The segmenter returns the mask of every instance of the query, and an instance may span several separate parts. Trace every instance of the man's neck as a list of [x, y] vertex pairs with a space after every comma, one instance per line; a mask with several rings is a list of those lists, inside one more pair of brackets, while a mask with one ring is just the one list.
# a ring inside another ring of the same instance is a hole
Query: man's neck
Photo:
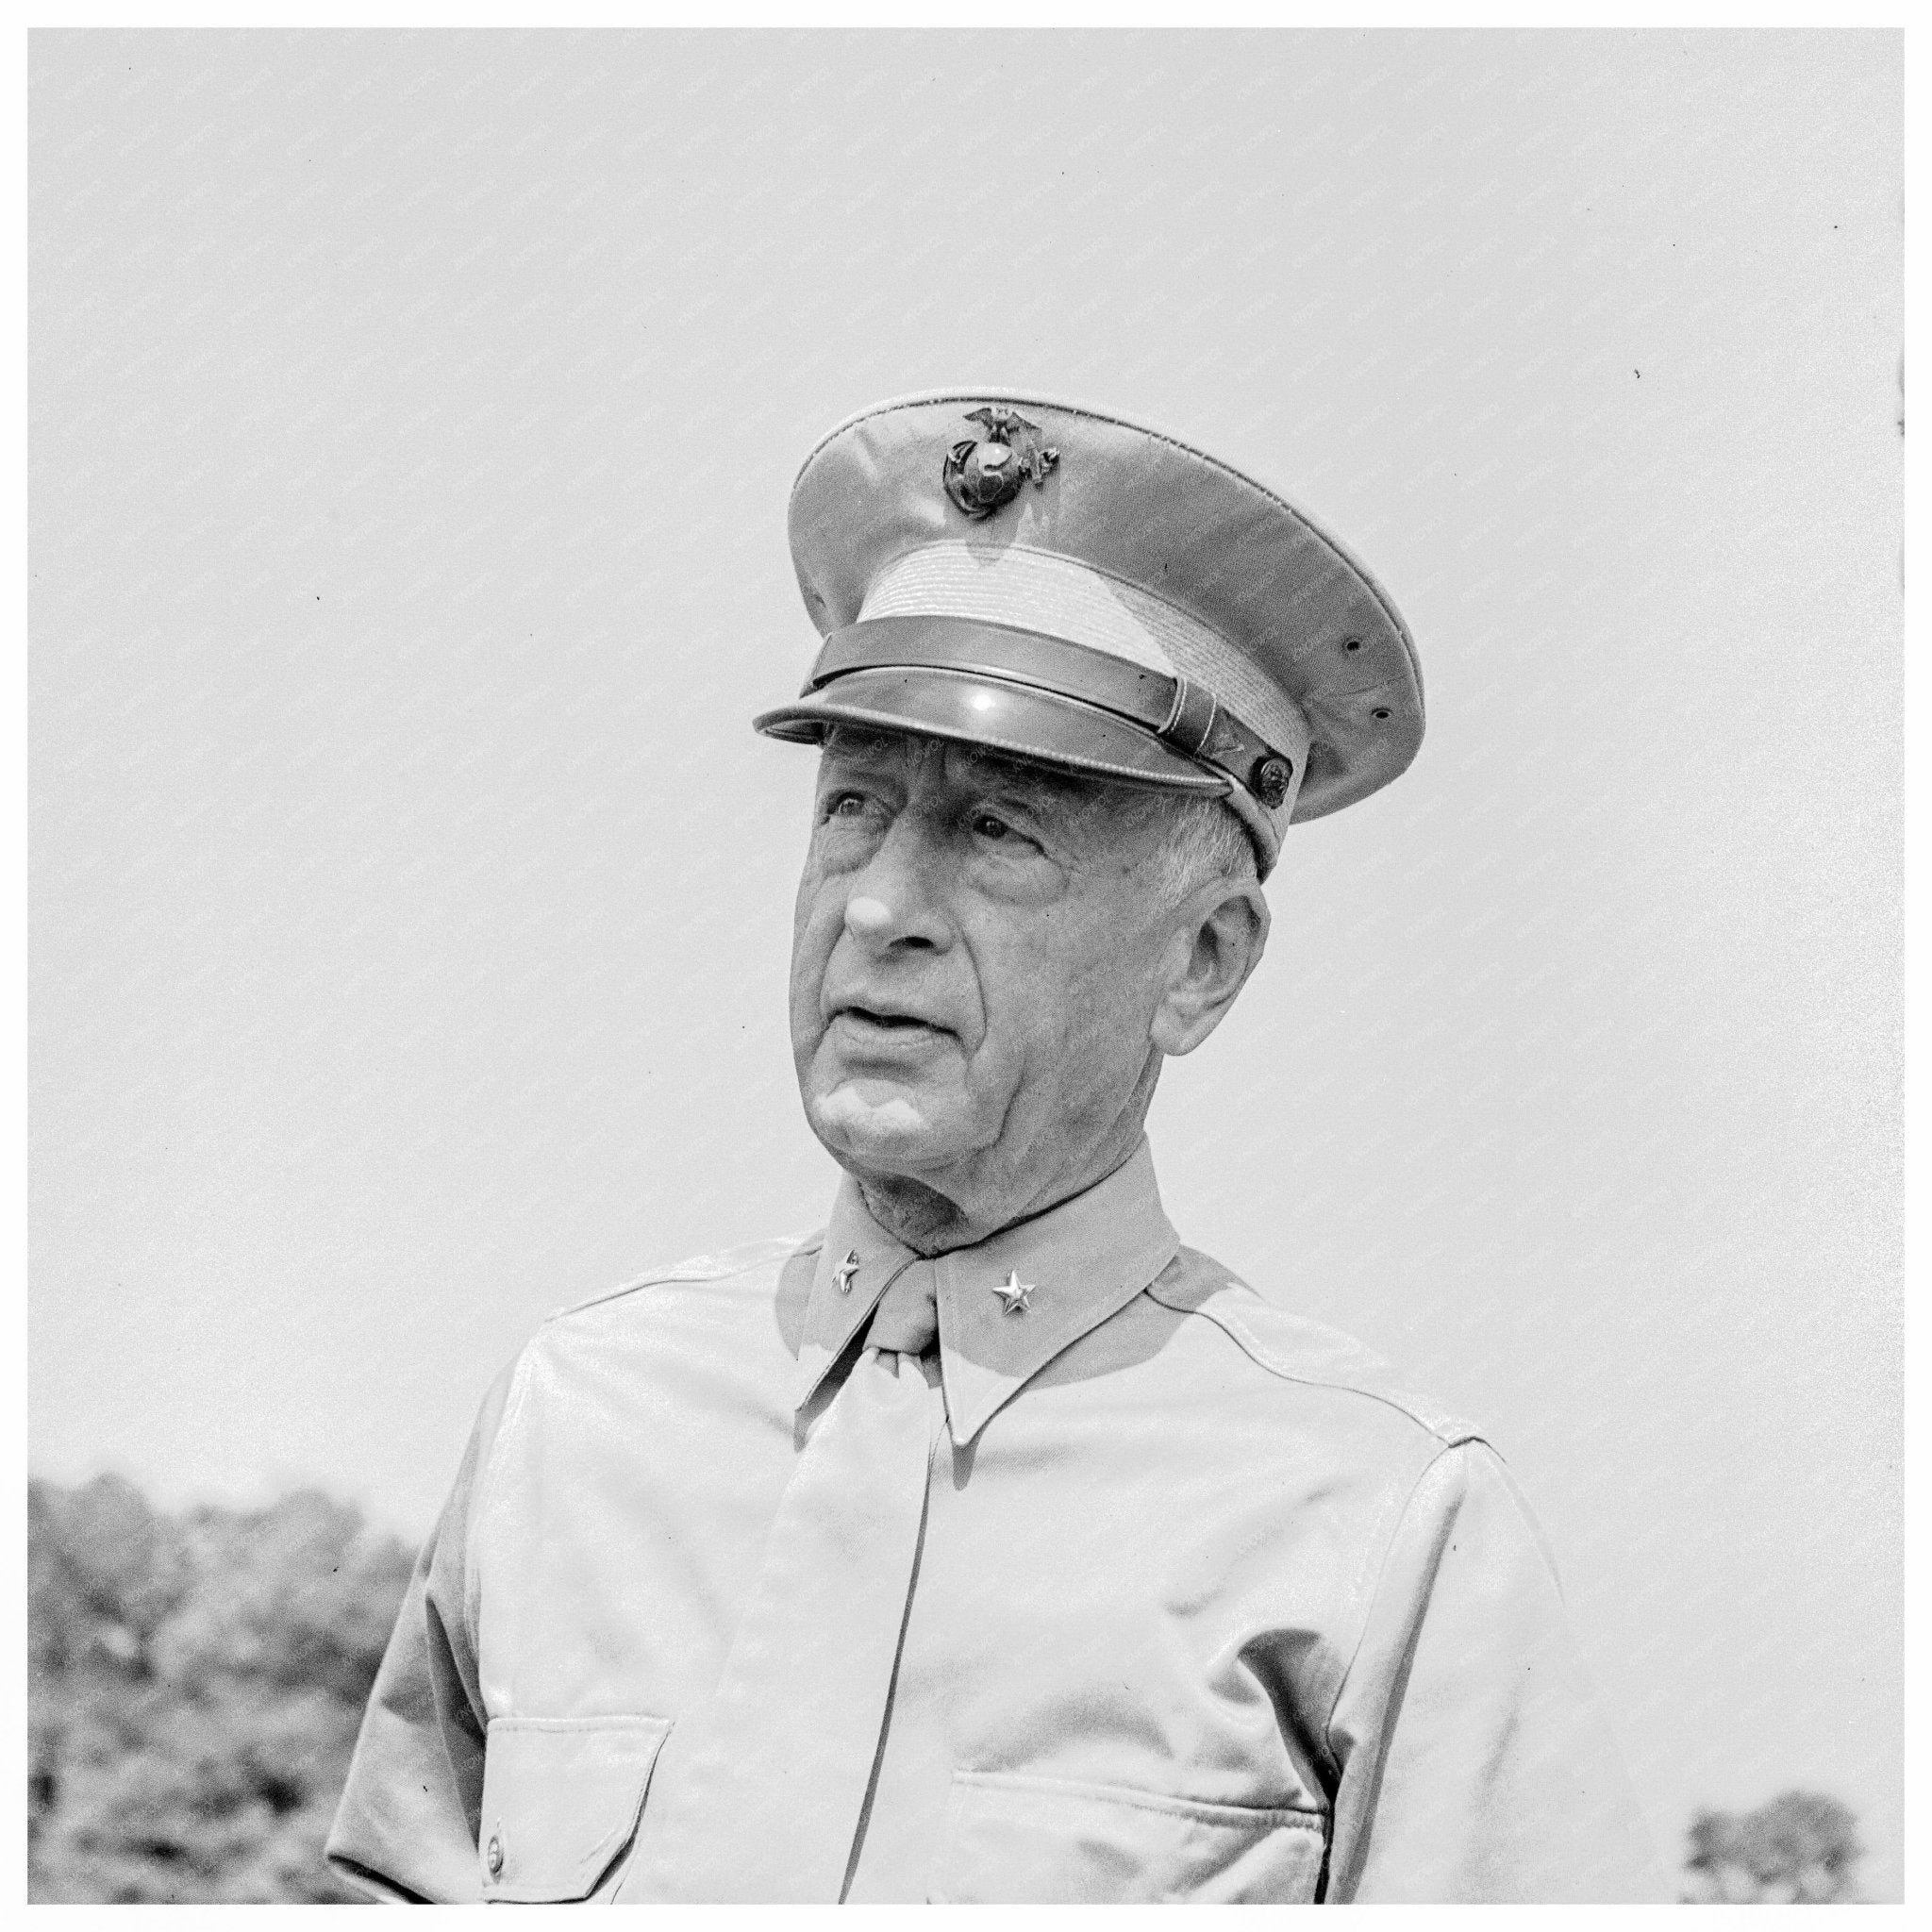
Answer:
[[928, 1257], [967, 1245], [985, 1238], [959, 1207], [941, 1193], [909, 1177], [890, 1175], [853, 1175], [869, 1214], [885, 1231], [918, 1255]]
[[918, 1255], [928, 1257], [978, 1243], [1018, 1222], [1033, 1219], [1105, 1180], [1129, 1159], [1141, 1141], [1142, 1123], [1137, 1114], [1128, 1132], [1111, 1138], [1087, 1160], [1068, 1170], [1046, 1186], [1027, 1191], [1005, 1191], [989, 1200], [958, 1199], [910, 1176], [854, 1172], [853, 1176], [867, 1210], [885, 1231]]

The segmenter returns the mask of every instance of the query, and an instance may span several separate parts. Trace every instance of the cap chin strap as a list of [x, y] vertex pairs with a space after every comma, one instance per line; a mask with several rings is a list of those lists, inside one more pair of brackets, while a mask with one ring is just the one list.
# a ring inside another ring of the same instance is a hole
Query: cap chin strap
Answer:
[[888, 617], [863, 621], [827, 636], [801, 696], [810, 696], [846, 674], [862, 670], [923, 667], [997, 677], [1076, 699], [1120, 717], [1224, 778], [1268, 810], [1279, 809], [1292, 792], [1295, 771], [1293, 758], [1271, 746], [1199, 684], [1068, 641], [1011, 626], [935, 615]]

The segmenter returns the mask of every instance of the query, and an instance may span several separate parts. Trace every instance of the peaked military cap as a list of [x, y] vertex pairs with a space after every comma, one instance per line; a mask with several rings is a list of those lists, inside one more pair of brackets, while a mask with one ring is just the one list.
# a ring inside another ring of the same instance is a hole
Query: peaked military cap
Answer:
[[1338, 541], [1280, 495], [1175, 439], [1105, 412], [1021, 395], [974, 391], [920, 395], [878, 404], [838, 425], [808, 455], [791, 490], [789, 534], [801, 591], [824, 644], [799, 698], [754, 721], [769, 736], [814, 742], [839, 722], [958, 740], [1123, 781], [1223, 797], [1248, 828], [1265, 878], [1288, 824], [1349, 806], [1396, 777], [1415, 757], [1424, 726], [1420, 672], [1410, 635], [1387, 594]]

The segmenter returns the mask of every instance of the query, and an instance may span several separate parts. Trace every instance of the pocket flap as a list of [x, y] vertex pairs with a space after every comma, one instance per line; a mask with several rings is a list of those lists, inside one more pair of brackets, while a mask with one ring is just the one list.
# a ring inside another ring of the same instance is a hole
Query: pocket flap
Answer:
[[489, 1724], [478, 1848], [485, 1901], [532, 1902], [581, 1900], [589, 1896], [633, 1839], [656, 1758], [671, 1722], [647, 1716], [579, 1719], [497, 1719]]

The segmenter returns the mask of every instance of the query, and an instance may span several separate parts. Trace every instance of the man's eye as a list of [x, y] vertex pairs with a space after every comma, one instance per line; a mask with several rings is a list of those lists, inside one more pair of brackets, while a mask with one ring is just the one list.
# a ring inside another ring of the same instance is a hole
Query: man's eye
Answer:
[[866, 801], [862, 794], [855, 792], [846, 792], [836, 795], [828, 801], [825, 814], [826, 818], [841, 817], [854, 817], [862, 815], [866, 808]]
[[974, 816], [973, 823], [974, 830], [981, 837], [994, 841], [1004, 840], [1011, 835], [1011, 828], [1000, 818], [990, 812], [980, 812]]

